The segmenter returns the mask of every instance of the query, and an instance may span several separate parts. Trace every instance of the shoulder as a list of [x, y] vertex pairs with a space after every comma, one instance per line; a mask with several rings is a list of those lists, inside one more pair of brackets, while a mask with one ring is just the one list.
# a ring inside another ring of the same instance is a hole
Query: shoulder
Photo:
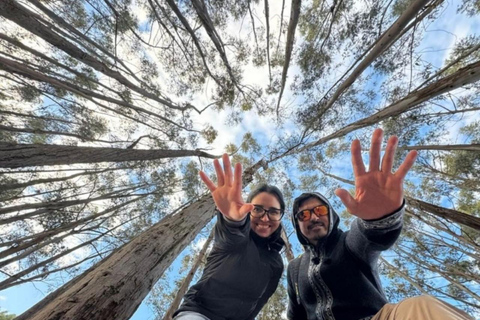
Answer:
[[304, 256], [304, 254], [302, 254], [300, 255], [291, 261], [289, 263], [287, 269], [288, 273], [290, 274], [293, 272], [298, 272], [298, 271], [300, 264], [301, 261]]

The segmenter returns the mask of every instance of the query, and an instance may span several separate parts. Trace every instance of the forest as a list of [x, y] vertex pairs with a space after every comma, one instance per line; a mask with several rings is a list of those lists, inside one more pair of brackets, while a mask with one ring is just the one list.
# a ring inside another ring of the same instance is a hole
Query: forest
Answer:
[[[411, 149], [419, 151], [417, 161], [405, 180], [406, 213], [401, 236], [392, 249], [381, 255], [379, 268], [389, 301], [428, 293], [480, 318], [480, 82], [480, 4], [478, 0], [190, 0], [0, 0], [0, 319], [56, 319], [67, 314], [76, 319], [171, 319], [186, 290], [200, 276], [213, 240], [214, 201], [197, 174], [201, 169], [214, 178], [213, 160], [225, 153], [245, 168], [243, 178], [244, 193], [265, 182], [281, 188], [288, 206], [283, 221], [286, 248], [282, 253], [285, 263], [302, 253], [290, 219], [293, 198], [306, 190], [325, 193], [342, 217], [342, 228], [347, 230], [353, 219], [333, 192], [339, 187], [354, 191], [349, 145], [356, 138], [366, 147], [375, 128], [383, 128], [385, 136], [397, 135], [399, 139], [396, 167]], [[285, 277], [257, 320], [285, 319], [287, 302]]]

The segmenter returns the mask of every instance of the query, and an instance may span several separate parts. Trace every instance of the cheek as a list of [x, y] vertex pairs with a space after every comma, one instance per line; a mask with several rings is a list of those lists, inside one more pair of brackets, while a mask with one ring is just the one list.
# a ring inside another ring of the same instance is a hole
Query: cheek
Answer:
[[274, 231], [277, 230], [280, 225], [280, 221], [276, 221], [278, 222], [274, 222], [272, 225], [272, 228]]
[[304, 224], [302, 223], [300, 224], [299, 225], [300, 231], [304, 234], [306, 234], [308, 230]]

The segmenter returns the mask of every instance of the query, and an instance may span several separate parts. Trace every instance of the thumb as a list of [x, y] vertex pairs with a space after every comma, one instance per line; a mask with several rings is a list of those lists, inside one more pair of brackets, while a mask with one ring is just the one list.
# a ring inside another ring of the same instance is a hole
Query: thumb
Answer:
[[249, 203], [246, 203], [241, 206], [243, 207], [240, 207], [239, 212], [239, 213], [243, 215], [244, 214], [248, 213], [249, 212], [254, 208], [253, 204]]
[[347, 190], [343, 189], [337, 189], [336, 188], [335, 193], [340, 199], [350, 213], [355, 212], [356, 205], [357, 205], [355, 200]]

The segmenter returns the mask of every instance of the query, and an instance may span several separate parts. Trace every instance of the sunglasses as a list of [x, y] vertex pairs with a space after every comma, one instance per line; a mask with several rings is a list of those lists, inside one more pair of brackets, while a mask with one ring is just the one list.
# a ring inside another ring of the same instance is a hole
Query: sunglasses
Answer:
[[295, 217], [300, 221], [308, 221], [312, 218], [312, 214], [314, 214], [319, 218], [328, 214], [328, 206], [324, 205], [320, 205], [310, 209], [305, 209], [296, 213]]

